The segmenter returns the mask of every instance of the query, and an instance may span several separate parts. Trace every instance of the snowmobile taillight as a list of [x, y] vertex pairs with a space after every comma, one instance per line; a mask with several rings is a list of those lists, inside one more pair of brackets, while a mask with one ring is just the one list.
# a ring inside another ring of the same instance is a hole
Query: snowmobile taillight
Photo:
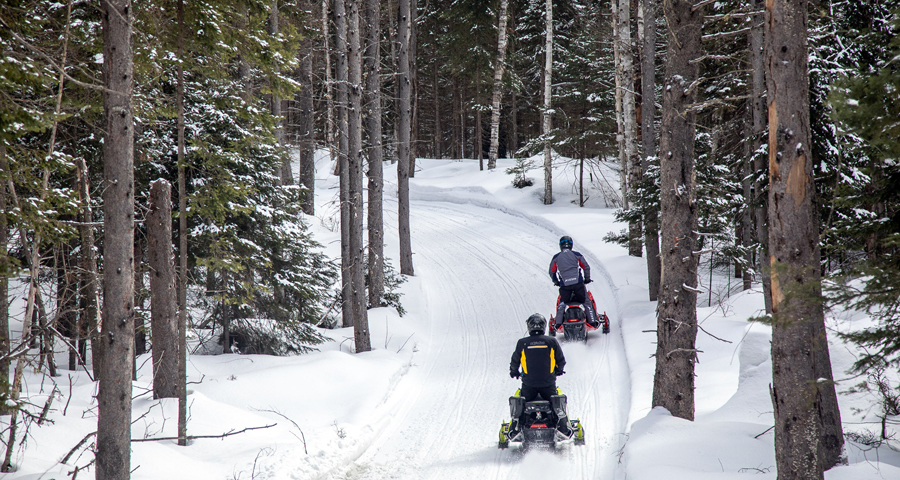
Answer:
[[547, 428], [547, 425], [545, 424], [534, 424], [529, 428]]

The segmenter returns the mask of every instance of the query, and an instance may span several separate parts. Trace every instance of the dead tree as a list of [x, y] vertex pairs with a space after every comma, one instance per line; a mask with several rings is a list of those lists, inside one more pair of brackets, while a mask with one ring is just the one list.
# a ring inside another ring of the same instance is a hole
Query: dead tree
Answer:
[[179, 375], [178, 362], [177, 314], [175, 288], [175, 268], [173, 260], [172, 230], [171, 186], [165, 179], [159, 179], [150, 184], [150, 207], [147, 219], [148, 250], [150, 271], [151, 317], [153, 376], [153, 398], [178, 397], [177, 387]]

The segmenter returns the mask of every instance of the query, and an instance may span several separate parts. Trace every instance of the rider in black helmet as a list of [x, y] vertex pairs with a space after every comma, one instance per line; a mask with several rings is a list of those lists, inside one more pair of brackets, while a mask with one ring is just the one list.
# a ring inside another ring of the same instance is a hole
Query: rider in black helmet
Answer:
[[574, 302], [582, 304], [585, 311], [587, 322], [596, 328], [600, 325], [592, 304], [588, 299], [585, 284], [591, 283], [590, 267], [583, 255], [577, 251], [573, 251], [573, 239], [569, 236], [562, 236], [559, 241], [560, 251], [550, 261], [549, 274], [553, 282], [559, 289], [560, 301], [555, 319], [555, 326], [559, 326], [562, 322], [567, 304]]
[[556, 376], [563, 374], [566, 361], [559, 343], [555, 338], [545, 335], [546, 320], [540, 313], [535, 313], [526, 320], [529, 336], [519, 339], [511, 359], [510, 368], [510, 377], [515, 378], [522, 378], [521, 396], [527, 401], [535, 400], [539, 394], [542, 399], [550, 401], [550, 396], [556, 395]]
[[[539, 398], [553, 403], [555, 396], [559, 397], [556, 385], [556, 377], [565, 374], [564, 369], [566, 362], [562, 349], [556, 338], [545, 335], [546, 320], [540, 313], [535, 313], [526, 320], [526, 325], [529, 332], [529, 336], [519, 339], [511, 359], [510, 368], [510, 378], [517, 378], [521, 376], [522, 384], [519, 395], [524, 398], [525, 403]], [[561, 432], [566, 435], [571, 435], [572, 431], [564, 409], [557, 412]], [[510, 427], [511, 436], [515, 436], [519, 419], [515, 417]]]

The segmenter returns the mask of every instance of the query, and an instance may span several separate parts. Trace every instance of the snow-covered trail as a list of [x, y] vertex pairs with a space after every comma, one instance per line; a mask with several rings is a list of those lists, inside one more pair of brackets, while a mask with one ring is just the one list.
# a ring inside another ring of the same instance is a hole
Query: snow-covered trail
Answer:
[[[510, 357], [517, 339], [525, 334], [523, 320], [536, 311], [549, 317], [557, 294], [545, 272], [560, 235], [526, 218], [480, 206], [432, 201], [413, 201], [411, 222], [416, 276], [421, 278], [428, 323], [423, 325], [424, 350], [394, 393], [405, 396], [397, 402], [389, 424], [355, 462], [331, 478], [377, 479], [392, 478], [426, 479], [559, 478], [613, 478], [629, 409], [630, 384], [621, 335], [614, 322], [612, 335], [593, 333], [587, 344], [563, 344], [568, 366], [558, 384], [568, 396], [570, 415], [585, 422], [586, 446], [564, 445], [561, 451], [520, 454], [515, 445], [509, 450], [497, 450], [497, 434], [501, 420], [508, 418], [507, 399], [519, 385], [507, 375]], [[601, 311], [605, 309], [616, 322], [618, 318], [607, 275], [602, 266], [593, 261], [595, 283], [591, 286]], [[396, 202], [386, 198], [386, 225], [396, 224]]]

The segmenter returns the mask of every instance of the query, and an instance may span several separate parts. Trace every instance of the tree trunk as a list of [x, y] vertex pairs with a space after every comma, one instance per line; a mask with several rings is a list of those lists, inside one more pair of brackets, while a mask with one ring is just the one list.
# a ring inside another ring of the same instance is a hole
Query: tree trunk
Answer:
[[473, 149], [474, 156], [478, 158], [480, 171], [484, 171], [483, 144], [483, 131], [481, 105], [481, 71], [479, 68], [476, 73], [476, 91], [475, 102], [476, 106], [475, 123], [475, 134], [473, 137]]
[[623, 96], [624, 90], [623, 86], [625, 81], [622, 77], [622, 70], [620, 66], [622, 62], [622, 51], [619, 39], [619, 31], [620, 25], [618, 7], [619, 0], [610, 0], [611, 8], [613, 47], [615, 92], [614, 96], [617, 131], [616, 141], [620, 172], [620, 190], [622, 195], [623, 209], [628, 209], [630, 203], [627, 195], [628, 189], [628, 166], [625, 145], [625, 132], [623, 110]]
[[337, 102], [336, 100], [339, 142], [339, 154], [336, 169], [340, 179], [340, 187], [339, 191], [341, 220], [341, 271], [342, 293], [342, 327], [353, 327], [355, 307], [353, 289], [352, 259], [354, 254], [351, 249], [351, 214], [349, 152], [349, 132], [348, 91], [349, 73], [348, 58], [346, 0], [335, 0], [333, 14], [335, 19], [336, 37], [336, 44], [335, 48], [336, 58]]
[[77, 289], [78, 284], [77, 273], [77, 262], [72, 261], [73, 257], [73, 250], [76, 245], [74, 239], [66, 243], [62, 243], [57, 250], [56, 260], [57, 282], [57, 303], [58, 331], [67, 338], [72, 346], [68, 350], [68, 370], [77, 370], [79, 363], [77, 346], [80, 338], [79, 332]]
[[664, 90], [660, 144], [661, 261], [662, 279], [658, 303], [656, 365], [653, 394], [653, 405], [667, 408], [674, 416], [690, 420], [694, 419], [694, 366], [698, 355], [695, 347], [697, 328], [696, 308], [697, 296], [697, 242], [694, 233], [697, 223], [695, 200], [694, 144], [696, 115], [691, 108], [695, 102], [699, 65], [693, 61], [701, 55], [701, 30], [704, 8], [693, 9], [693, 2], [682, 0], [672, 0], [664, 4], [664, 13], [670, 22]]
[[500, 104], [502, 96], [502, 83], [505, 67], [507, 43], [507, 24], [508, 0], [501, 0], [500, 5], [498, 31], [498, 53], [495, 67], [492, 100], [491, 127], [488, 169], [492, 170], [496, 168], [496, 164], [498, 157], [499, 145]]
[[[752, 174], [751, 165], [752, 160], [749, 141], [744, 141], [744, 158], [740, 165], [739, 173], [741, 178], [742, 192], [744, 203], [741, 214], [739, 243], [745, 251], [744, 264], [737, 271], [742, 281], [742, 286], [743, 290], [750, 290], [752, 286], [752, 278], [751, 271], [753, 263], [752, 248], [752, 233], [753, 223], [751, 206], [753, 201], [752, 186], [750, 179], [750, 175]], [[751, 125], [745, 121], [745, 133], [749, 133], [748, 138], [752, 138]]]
[[[315, 214], [315, 126], [315, 112], [313, 91], [314, 87], [313, 78], [313, 44], [310, 38], [305, 38], [302, 44], [300, 64], [298, 69], [300, 86], [298, 106], [299, 110], [299, 147], [300, 151], [298, 183], [303, 186], [304, 192], [302, 207], [303, 213], [311, 216]], [[308, 7], [312, 10], [313, 4], [310, 0]]]
[[366, 266], [363, 253], [363, 218], [365, 214], [363, 207], [362, 124], [362, 85], [359, 16], [359, 0], [348, 0], [348, 33], [349, 93], [348, 125], [349, 133], [348, 169], [350, 210], [351, 224], [350, 224], [351, 284], [353, 299], [353, 319], [356, 353], [371, 351], [366, 304], [365, 271]]
[[[754, 185], [756, 200], [755, 216], [756, 226], [756, 237], [761, 249], [758, 255], [758, 267], [761, 274], [766, 314], [770, 315], [772, 311], [772, 304], [770, 258], [768, 247], [769, 238], [768, 231], [768, 204], [767, 183], [764, 173], [768, 171], [768, 165], [765, 157], [759, 153], [759, 149], [764, 143], [764, 136], [767, 122], [765, 101], [766, 87], [766, 71], [764, 55], [764, 21], [763, 16], [757, 15], [752, 18], [752, 28], [750, 32], [751, 81], [752, 91], [751, 103], [752, 107], [753, 143], [754, 168], [759, 179]], [[765, 0], [754, 0], [753, 11], [763, 11]]]
[[464, 156], [461, 147], [462, 142], [462, 133], [461, 120], [462, 116], [460, 107], [462, 103], [458, 76], [454, 75], [452, 78], [452, 86], [453, 90], [452, 101], [452, 119], [451, 124], [452, 132], [451, 139], [452, 143], [451, 150], [451, 158], [460, 159]]
[[[184, 75], [182, 63], [179, 63], [177, 69], [177, 138], [179, 213], [179, 260], [177, 293], [178, 316], [177, 320], [178, 370], [178, 382], [177, 386], [178, 396], [178, 436], [177, 445], [182, 446], [187, 446], [187, 391], [186, 387], [187, 381], [186, 367], [187, 357], [186, 335], [187, 321], [187, 307], [186, 303], [188, 238], [187, 225], [187, 197], [185, 179], [185, 133], [184, 110]], [[184, 25], [184, 7], [183, 0], [178, 0], [176, 14], [178, 26], [177, 49], [177, 58], [183, 58], [185, 30]]]
[[438, 65], [436, 61], [433, 65], [433, 105], [435, 121], [434, 144], [434, 157], [438, 159], [443, 158], [442, 139], [443, 130], [442, 132], [440, 109], [440, 94], [438, 70]]
[[552, 0], [546, 0], [545, 29], [545, 55], [543, 93], [542, 132], [544, 139], [544, 191], [543, 204], [548, 205], [553, 203], [552, 186], [552, 159], [550, 138], [551, 126], [551, 92], [553, 35]]
[[153, 395], [155, 399], [178, 396], [178, 349], [175, 284], [175, 268], [173, 260], [172, 233], [171, 185], [162, 178], [151, 183], [150, 190], [150, 207], [147, 217], [148, 250], [150, 270], [151, 315], [153, 374]]
[[790, 2], [775, 0], [766, 3], [765, 59], [768, 100], [769, 135], [769, 243], [773, 307], [772, 358], [776, 464], [779, 479], [823, 479], [823, 471], [840, 462], [843, 440], [826, 336], [821, 290], [821, 276], [818, 215], [816, 210], [813, 162], [810, 156], [811, 139], [808, 96], [807, 1]]
[[411, 119], [410, 104], [410, 81], [409, 77], [410, 63], [409, 47], [410, 35], [410, 0], [400, 0], [398, 10], [399, 64], [398, 74], [399, 90], [399, 128], [398, 195], [398, 204], [401, 273], [405, 275], [414, 275], [411, 246], [409, 191], [410, 123]]
[[104, 84], [107, 89], [103, 94], [106, 125], [103, 148], [104, 166], [103, 214], [104, 224], [103, 325], [101, 335], [101, 360], [98, 393], [98, 421], [96, 469], [96, 480], [127, 480], [130, 476], [131, 396], [132, 392], [131, 373], [134, 316], [133, 301], [134, 190], [133, 183], [133, 111], [132, 106], [133, 72], [131, 27], [133, 18], [130, 0], [109, 0], [103, 3]]
[[[0, 396], [9, 397], [9, 374], [10, 360], [6, 356], [10, 351], [9, 324], [9, 296], [8, 279], [11, 272], [11, 265], [9, 260], [8, 243], [8, 220], [6, 214], [8, 205], [5, 181], [0, 186]], [[0, 163], [3, 167], [4, 171], [8, 171], [6, 156], [6, 145], [4, 140], [0, 140]], [[0, 415], [10, 415], [10, 409], [6, 402], [0, 402]]]
[[414, 178], [416, 167], [416, 159], [418, 152], [418, 92], [417, 69], [417, 48], [418, 44], [417, 39], [417, 0], [410, 0], [409, 47], [409, 68], [411, 123], [410, 130], [410, 155], [409, 178]]
[[[641, 69], [642, 79], [642, 120], [641, 124], [643, 153], [642, 158], [642, 170], [647, 172], [657, 154], [656, 144], [655, 117], [655, 83], [656, 61], [655, 51], [656, 37], [656, 14], [658, 7], [657, 0], [643, 0], [644, 28], [642, 50], [642, 65]], [[661, 272], [659, 252], [658, 219], [658, 209], [654, 206], [646, 209], [644, 217], [644, 241], [647, 259], [649, 301], [656, 301], [658, 296]]]
[[367, 26], [365, 63], [366, 81], [366, 102], [369, 106], [367, 124], [369, 142], [368, 163], [368, 274], [368, 297], [369, 305], [374, 308], [381, 306], [384, 289], [384, 253], [383, 180], [382, 115], [380, 65], [380, 42], [381, 34], [380, 19], [381, 15], [380, 0], [366, 0], [366, 12], [365, 16]]
[[[621, 80], [622, 98], [623, 142], [625, 161], [628, 178], [626, 184], [628, 189], [623, 189], [623, 197], [629, 195], [639, 181], [641, 175], [639, 159], [637, 157], [637, 143], [636, 110], [634, 88], [634, 71], [631, 26], [631, 0], [618, 0], [617, 9], [617, 35], [616, 44], [619, 52], [617, 65], [618, 75]], [[640, 224], [632, 221], [629, 225], [629, 255], [638, 257], [642, 255]]]
[[329, 0], [322, 0], [322, 17], [323, 31], [325, 74], [326, 80], [325, 84], [326, 90], [326, 107], [327, 116], [326, 127], [326, 142], [329, 150], [331, 162], [336, 164], [338, 163], [335, 138], [335, 113], [333, 89], [333, 80], [331, 68], [331, 49], [329, 45], [330, 34], [329, 29], [328, 6]]
[[[277, 146], [282, 148], [284, 144], [284, 121], [282, 117], [282, 100], [278, 94], [274, 92], [274, 82], [269, 82], [273, 89], [271, 96], [271, 102], [270, 109], [272, 116], [277, 119], [275, 134]], [[279, 28], [279, 11], [278, 0], [272, 0], [272, 5], [268, 19], [267, 32], [270, 37], [274, 37], [278, 34]], [[293, 184], [293, 177], [291, 163], [289, 157], [281, 164], [280, 175], [280, 180], [282, 185], [289, 185]], [[281, 72], [275, 71], [273, 75], [279, 75]]]
[[87, 321], [82, 321], [85, 325], [90, 342], [92, 358], [92, 371], [95, 379], [99, 377], [100, 357], [100, 341], [99, 337], [100, 319], [99, 315], [100, 311], [99, 286], [100, 280], [97, 263], [94, 229], [91, 225], [93, 219], [90, 195], [89, 177], [86, 164], [84, 159], [79, 159], [77, 168], [78, 194], [81, 205], [79, 233], [82, 246], [81, 253], [81, 265], [83, 280], [83, 291], [82, 296], [85, 300], [86, 306], [82, 315]]

